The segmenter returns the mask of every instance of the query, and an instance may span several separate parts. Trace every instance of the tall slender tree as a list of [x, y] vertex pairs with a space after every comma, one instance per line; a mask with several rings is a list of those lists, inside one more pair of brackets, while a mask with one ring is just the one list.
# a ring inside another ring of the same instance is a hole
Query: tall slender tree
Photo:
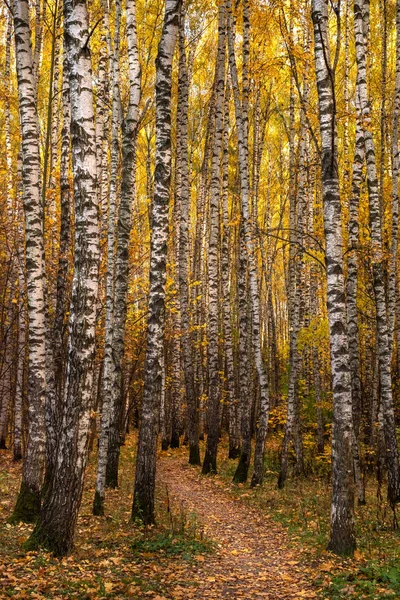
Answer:
[[358, 93], [364, 129], [364, 138], [369, 204], [369, 210], [371, 231], [373, 286], [375, 295], [376, 311], [377, 352], [379, 363], [379, 374], [381, 405], [383, 420], [383, 429], [386, 451], [386, 461], [388, 473], [388, 498], [392, 505], [400, 501], [400, 473], [399, 456], [396, 437], [392, 387], [391, 364], [391, 347], [390, 334], [388, 330], [387, 307], [385, 284], [385, 260], [382, 236], [382, 210], [380, 204], [374, 140], [370, 126], [371, 118], [367, 84], [366, 41], [369, 30], [369, 3], [365, 0], [354, 0], [354, 26], [356, 42], [356, 58], [359, 77]]
[[93, 507], [93, 513], [99, 515], [104, 514], [104, 505], [107, 461], [110, 432], [110, 419], [113, 408], [112, 404], [113, 376], [113, 346], [114, 312], [115, 262], [116, 211], [118, 188], [118, 177], [120, 153], [120, 128], [121, 110], [120, 87], [120, 68], [119, 64], [121, 15], [121, 1], [117, 0], [116, 5], [114, 43], [112, 61], [112, 105], [111, 150], [111, 168], [108, 213], [107, 246], [106, 299], [105, 345], [104, 349], [103, 397], [98, 456], [98, 464], [95, 495]]
[[341, 223], [341, 213], [337, 156], [337, 136], [335, 106], [335, 83], [329, 51], [328, 0], [312, 0], [312, 18], [314, 26], [314, 53], [318, 95], [322, 158], [321, 166], [324, 213], [324, 225], [326, 246], [327, 290], [327, 303], [330, 337], [333, 398], [332, 469], [331, 534], [328, 548], [337, 554], [352, 555], [356, 545], [354, 529], [354, 488], [352, 468], [353, 457], [352, 450], [353, 429], [352, 416], [351, 377], [349, 362], [348, 339], [347, 335]]
[[221, 158], [222, 154], [224, 103], [226, 48], [226, 18], [225, 1], [221, 0], [219, 4], [218, 21], [218, 46], [215, 71], [215, 129], [211, 165], [208, 263], [208, 321], [207, 325], [208, 347], [208, 395], [207, 418], [207, 441], [202, 470], [203, 474], [216, 473], [217, 469], [217, 450], [220, 431], [220, 386], [219, 363], [219, 308], [218, 251], [220, 231], [219, 226], [220, 197], [221, 187]]
[[71, 551], [77, 518], [82, 496], [86, 461], [92, 397], [93, 369], [98, 279], [99, 248], [95, 137], [92, 84], [91, 57], [89, 46], [88, 13], [85, 0], [64, 0], [64, 42], [68, 65], [71, 103], [71, 141], [74, 184], [75, 220], [75, 248], [74, 271], [69, 321], [67, 373], [55, 467], [47, 487], [43, 504], [37, 524], [27, 543], [28, 547], [44, 546], [58, 556], [62, 556]]
[[[21, 520], [31, 522], [35, 520], [39, 514], [45, 461], [45, 400], [46, 382], [45, 378], [46, 360], [44, 279], [43, 209], [41, 199], [41, 177], [38, 118], [36, 96], [37, 81], [31, 39], [29, 7], [28, 0], [15, 0], [13, 7], [16, 60], [21, 133], [23, 192], [25, 220], [26, 271], [27, 277], [29, 354], [28, 377], [28, 438], [23, 465], [23, 473], [21, 487], [12, 518], [15, 521]], [[36, 49], [39, 43], [36, 37]]]
[[196, 396], [194, 362], [192, 339], [190, 328], [189, 287], [189, 267], [190, 263], [189, 252], [190, 187], [189, 183], [188, 128], [188, 114], [189, 84], [184, 29], [184, 14], [182, 10], [179, 34], [179, 61], [178, 84], [177, 129], [177, 200], [180, 209], [179, 216], [179, 259], [178, 266], [181, 336], [181, 351], [185, 383], [187, 414], [187, 431], [189, 447], [189, 464], [200, 465], [199, 434], [199, 419]]
[[166, 0], [163, 26], [156, 63], [156, 164], [154, 178], [155, 186], [152, 206], [151, 237], [150, 280], [145, 373], [142, 408], [142, 416], [139, 435], [132, 517], [141, 519], [146, 523], [154, 522], [154, 504], [156, 461], [159, 415], [161, 400], [162, 376], [162, 360], [165, 324], [165, 294], [168, 227], [168, 214], [170, 195], [171, 165], [171, 87], [172, 63], [178, 35], [181, 0]]
[[[252, 336], [253, 348], [260, 389], [260, 409], [256, 440], [254, 459], [254, 470], [251, 485], [259, 485], [263, 482], [265, 444], [268, 426], [269, 412], [269, 395], [267, 374], [262, 353], [260, 318], [260, 298], [254, 240], [254, 225], [251, 220], [249, 201], [249, 175], [248, 152], [248, 119], [246, 93], [240, 99], [240, 93], [234, 43], [234, 34], [232, 12], [230, 2], [228, 8], [228, 34], [229, 62], [234, 100], [238, 142], [238, 149], [241, 201], [241, 209], [243, 221], [244, 238], [247, 256], [249, 275], [249, 282], [252, 322]], [[249, 45], [246, 36], [243, 37], [246, 44], [244, 51], [245, 58], [244, 65], [248, 62]], [[249, 7], [247, 0], [244, 5], [248, 20]]]
[[129, 265], [128, 258], [130, 235], [132, 227], [132, 211], [135, 198], [136, 170], [136, 143], [140, 118], [139, 111], [139, 106], [141, 94], [141, 73], [139, 61], [136, 22], [136, 0], [127, 0], [126, 5], [128, 56], [129, 64], [129, 98], [127, 110], [122, 122], [122, 166], [120, 199], [117, 226], [115, 281], [114, 300], [113, 353], [113, 365], [112, 408], [110, 426], [110, 445], [107, 464], [108, 472], [107, 480], [117, 482], [120, 442], [121, 415], [123, 408], [124, 391], [123, 382], [123, 362], [125, 342], [125, 328], [126, 324]]

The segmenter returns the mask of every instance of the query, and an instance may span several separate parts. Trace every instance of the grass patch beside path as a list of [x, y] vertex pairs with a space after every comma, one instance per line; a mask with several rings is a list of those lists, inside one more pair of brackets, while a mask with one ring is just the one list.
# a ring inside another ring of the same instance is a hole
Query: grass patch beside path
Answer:
[[189, 537], [181, 534], [175, 534], [165, 531], [160, 532], [156, 532], [150, 535], [146, 534], [141, 538], [134, 541], [132, 547], [134, 555], [140, 557], [144, 555], [147, 556], [156, 554], [164, 556], [179, 556], [186, 560], [190, 560], [197, 555], [211, 552], [213, 548], [212, 543], [208, 541]]

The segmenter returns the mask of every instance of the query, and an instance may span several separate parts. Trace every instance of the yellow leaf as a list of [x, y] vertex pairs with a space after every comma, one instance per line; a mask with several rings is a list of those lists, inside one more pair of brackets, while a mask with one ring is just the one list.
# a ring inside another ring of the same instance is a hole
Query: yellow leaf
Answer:
[[320, 571], [330, 572], [331, 571], [333, 567], [333, 563], [329, 562], [324, 562], [326, 563], [321, 564], [319, 568]]

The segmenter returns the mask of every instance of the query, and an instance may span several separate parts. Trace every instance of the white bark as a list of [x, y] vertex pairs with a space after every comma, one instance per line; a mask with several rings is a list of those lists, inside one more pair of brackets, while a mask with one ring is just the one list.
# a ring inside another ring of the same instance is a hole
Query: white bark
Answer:
[[219, 226], [219, 211], [221, 184], [221, 158], [224, 122], [224, 103], [226, 40], [226, 19], [225, 2], [222, 0], [219, 6], [218, 27], [218, 46], [215, 75], [215, 132], [212, 152], [210, 194], [210, 205], [208, 239], [208, 317], [207, 324], [208, 378], [207, 441], [205, 455], [202, 470], [203, 474], [216, 473], [217, 469], [217, 451], [220, 428], [220, 388], [218, 339], [219, 335], [219, 280], [218, 255], [220, 231]]
[[107, 254], [105, 335], [104, 350], [103, 398], [101, 418], [101, 425], [98, 454], [98, 464], [95, 495], [93, 510], [94, 514], [100, 515], [104, 514], [104, 506], [107, 458], [109, 443], [110, 416], [113, 409], [112, 403], [114, 382], [113, 351], [114, 307], [115, 263], [115, 248], [116, 210], [118, 186], [118, 172], [120, 152], [120, 142], [119, 138], [121, 109], [120, 96], [120, 75], [119, 58], [121, 14], [121, 0], [116, 1], [116, 15], [114, 44], [112, 60], [112, 116], [111, 139], [111, 168], [108, 213]]
[[346, 322], [345, 289], [343, 270], [343, 254], [341, 224], [341, 213], [337, 157], [337, 146], [334, 75], [330, 64], [328, 21], [328, 0], [312, 0], [312, 16], [314, 27], [314, 52], [319, 104], [319, 113], [322, 155], [322, 182], [326, 247], [327, 285], [327, 302], [330, 338], [333, 400], [332, 472], [331, 536], [328, 548], [339, 554], [352, 554], [355, 548], [354, 523], [354, 489], [352, 463], [352, 441], [353, 437], [352, 414], [351, 380]]
[[140, 426], [132, 517], [138, 517], [146, 523], [154, 523], [154, 502], [157, 442], [162, 380], [162, 355], [164, 348], [166, 268], [171, 169], [171, 88], [172, 62], [178, 34], [180, 0], [166, 0], [163, 29], [158, 49], [156, 64], [156, 125], [157, 129], [156, 150], [155, 185], [152, 212], [149, 304], [147, 334], [147, 346], [145, 364], [145, 373], [142, 408], [142, 418]]
[[91, 58], [88, 43], [88, 14], [85, 0], [64, 0], [64, 29], [71, 99], [71, 138], [75, 209], [75, 246], [74, 269], [70, 310], [66, 385], [64, 394], [61, 427], [59, 435], [55, 467], [51, 477], [41, 514], [30, 540], [32, 546], [43, 545], [60, 557], [71, 550], [77, 518], [82, 496], [84, 476], [87, 458], [87, 447], [92, 399], [93, 369], [98, 281], [99, 246], [95, 137], [92, 85]]
[[269, 413], [269, 401], [268, 380], [262, 352], [260, 321], [260, 303], [256, 256], [255, 251], [253, 224], [251, 218], [249, 203], [249, 179], [247, 121], [248, 117], [245, 111], [246, 106], [241, 101], [239, 93], [239, 87], [234, 44], [234, 35], [230, 3], [229, 2], [228, 17], [228, 39], [230, 68], [235, 106], [235, 110], [238, 141], [238, 149], [240, 172], [241, 204], [242, 215], [244, 224], [244, 235], [248, 262], [250, 297], [252, 312], [252, 334], [253, 348], [260, 389], [260, 413], [257, 431], [254, 461], [254, 472], [251, 485], [261, 484], [263, 479], [265, 443], [267, 433]]
[[379, 362], [379, 368], [381, 403], [384, 423], [383, 427], [386, 449], [386, 461], [388, 472], [388, 498], [392, 505], [400, 501], [400, 476], [399, 457], [396, 436], [393, 402], [391, 367], [391, 336], [388, 330], [387, 307], [385, 286], [384, 257], [382, 238], [382, 225], [374, 141], [371, 129], [370, 106], [367, 87], [366, 40], [369, 27], [369, 3], [365, 0], [354, 0], [354, 23], [356, 43], [356, 54], [359, 82], [358, 88], [360, 107], [363, 122], [369, 204], [372, 250], [373, 287], [375, 296], [376, 308], [377, 351]]
[[43, 243], [43, 212], [41, 202], [39, 131], [36, 97], [36, 82], [29, 23], [29, 5], [27, 0], [15, 0], [13, 7], [20, 122], [22, 143], [23, 177], [23, 189], [25, 220], [26, 262], [28, 307], [29, 354], [28, 379], [28, 438], [24, 462], [21, 488], [13, 518], [31, 521], [36, 518], [40, 504], [40, 491], [43, 478], [45, 454], [45, 322]]
[[130, 86], [128, 107], [125, 117], [122, 122], [122, 161], [121, 188], [116, 239], [113, 341], [113, 378], [110, 420], [110, 437], [107, 466], [107, 484], [116, 486], [118, 482], [118, 469], [120, 438], [120, 427], [122, 415], [124, 410], [123, 403], [124, 394], [123, 387], [123, 374], [122, 370], [124, 353], [129, 267], [129, 245], [132, 222], [132, 206], [135, 200], [136, 178], [136, 148], [137, 130], [139, 119], [139, 105], [141, 93], [140, 70], [137, 41], [136, 20], [136, 0], [127, 0], [126, 4], [129, 75]]

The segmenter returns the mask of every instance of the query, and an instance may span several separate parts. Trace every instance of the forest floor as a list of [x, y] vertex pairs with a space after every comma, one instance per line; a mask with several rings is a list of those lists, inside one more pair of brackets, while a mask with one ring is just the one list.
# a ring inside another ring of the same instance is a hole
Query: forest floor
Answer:
[[[95, 477], [95, 452], [90, 458], [83, 500], [77, 527], [75, 549], [71, 556], [59, 560], [44, 552], [25, 552], [22, 547], [33, 526], [8, 524], [7, 520], [11, 513], [19, 487], [21, 467], [13, 464], [9, 451], [0, 451], [0, 598], [73, 599], [130, 599], [177, 600], [230, 598], [279, 600], [309, 598], [400, 598], [399, 533], [388, 526], [390, 515], [380, 518], [381, 529], [377, 526], [372, 505], [359, 514], [358, 534], [361, 548], [353, 560], [340, 560], [325, 551], [329, 519], [329, 485], [327, 479], [291, 480], [284, 490], [276, 490], [276, 473], [268, 470], [265, 486], [255, 489], [230, 483], [236, 462], [221, 458], [219, 476], [201, 477], [200, 469], [187, 465], [187, 448], [159, 453], [157, 491], [157, 527], [144, 528], [130, 521], [134, 467], [135, 439], [131, 436], [122, 450], [119, 489], [106, 491], [106, 517], [95, 517], [91, 514]], [[221, 455], [226, 450], [222, 444]]]
[[194, 598], [280, 599], [315, 598], [316, 594], [295, 549], [289, 547], [286, 533], [283, 527], [269, 519], [267, 515], [245, 504], [241, 497], [233, 498], [223, 479], [200, 476], [200, 471], [188, 465], [186, 457], [175, 453], [172, 457], [163, 458], [160, 462], [160, 470], [159, 479], [166, 488], [174, 503], [181, 503], [183, 514], [195, 514], [204, 528], [205, 538], [213, 540], [216, 546], [215, 551], [196, 568], [201, 582], [197, 588]]

